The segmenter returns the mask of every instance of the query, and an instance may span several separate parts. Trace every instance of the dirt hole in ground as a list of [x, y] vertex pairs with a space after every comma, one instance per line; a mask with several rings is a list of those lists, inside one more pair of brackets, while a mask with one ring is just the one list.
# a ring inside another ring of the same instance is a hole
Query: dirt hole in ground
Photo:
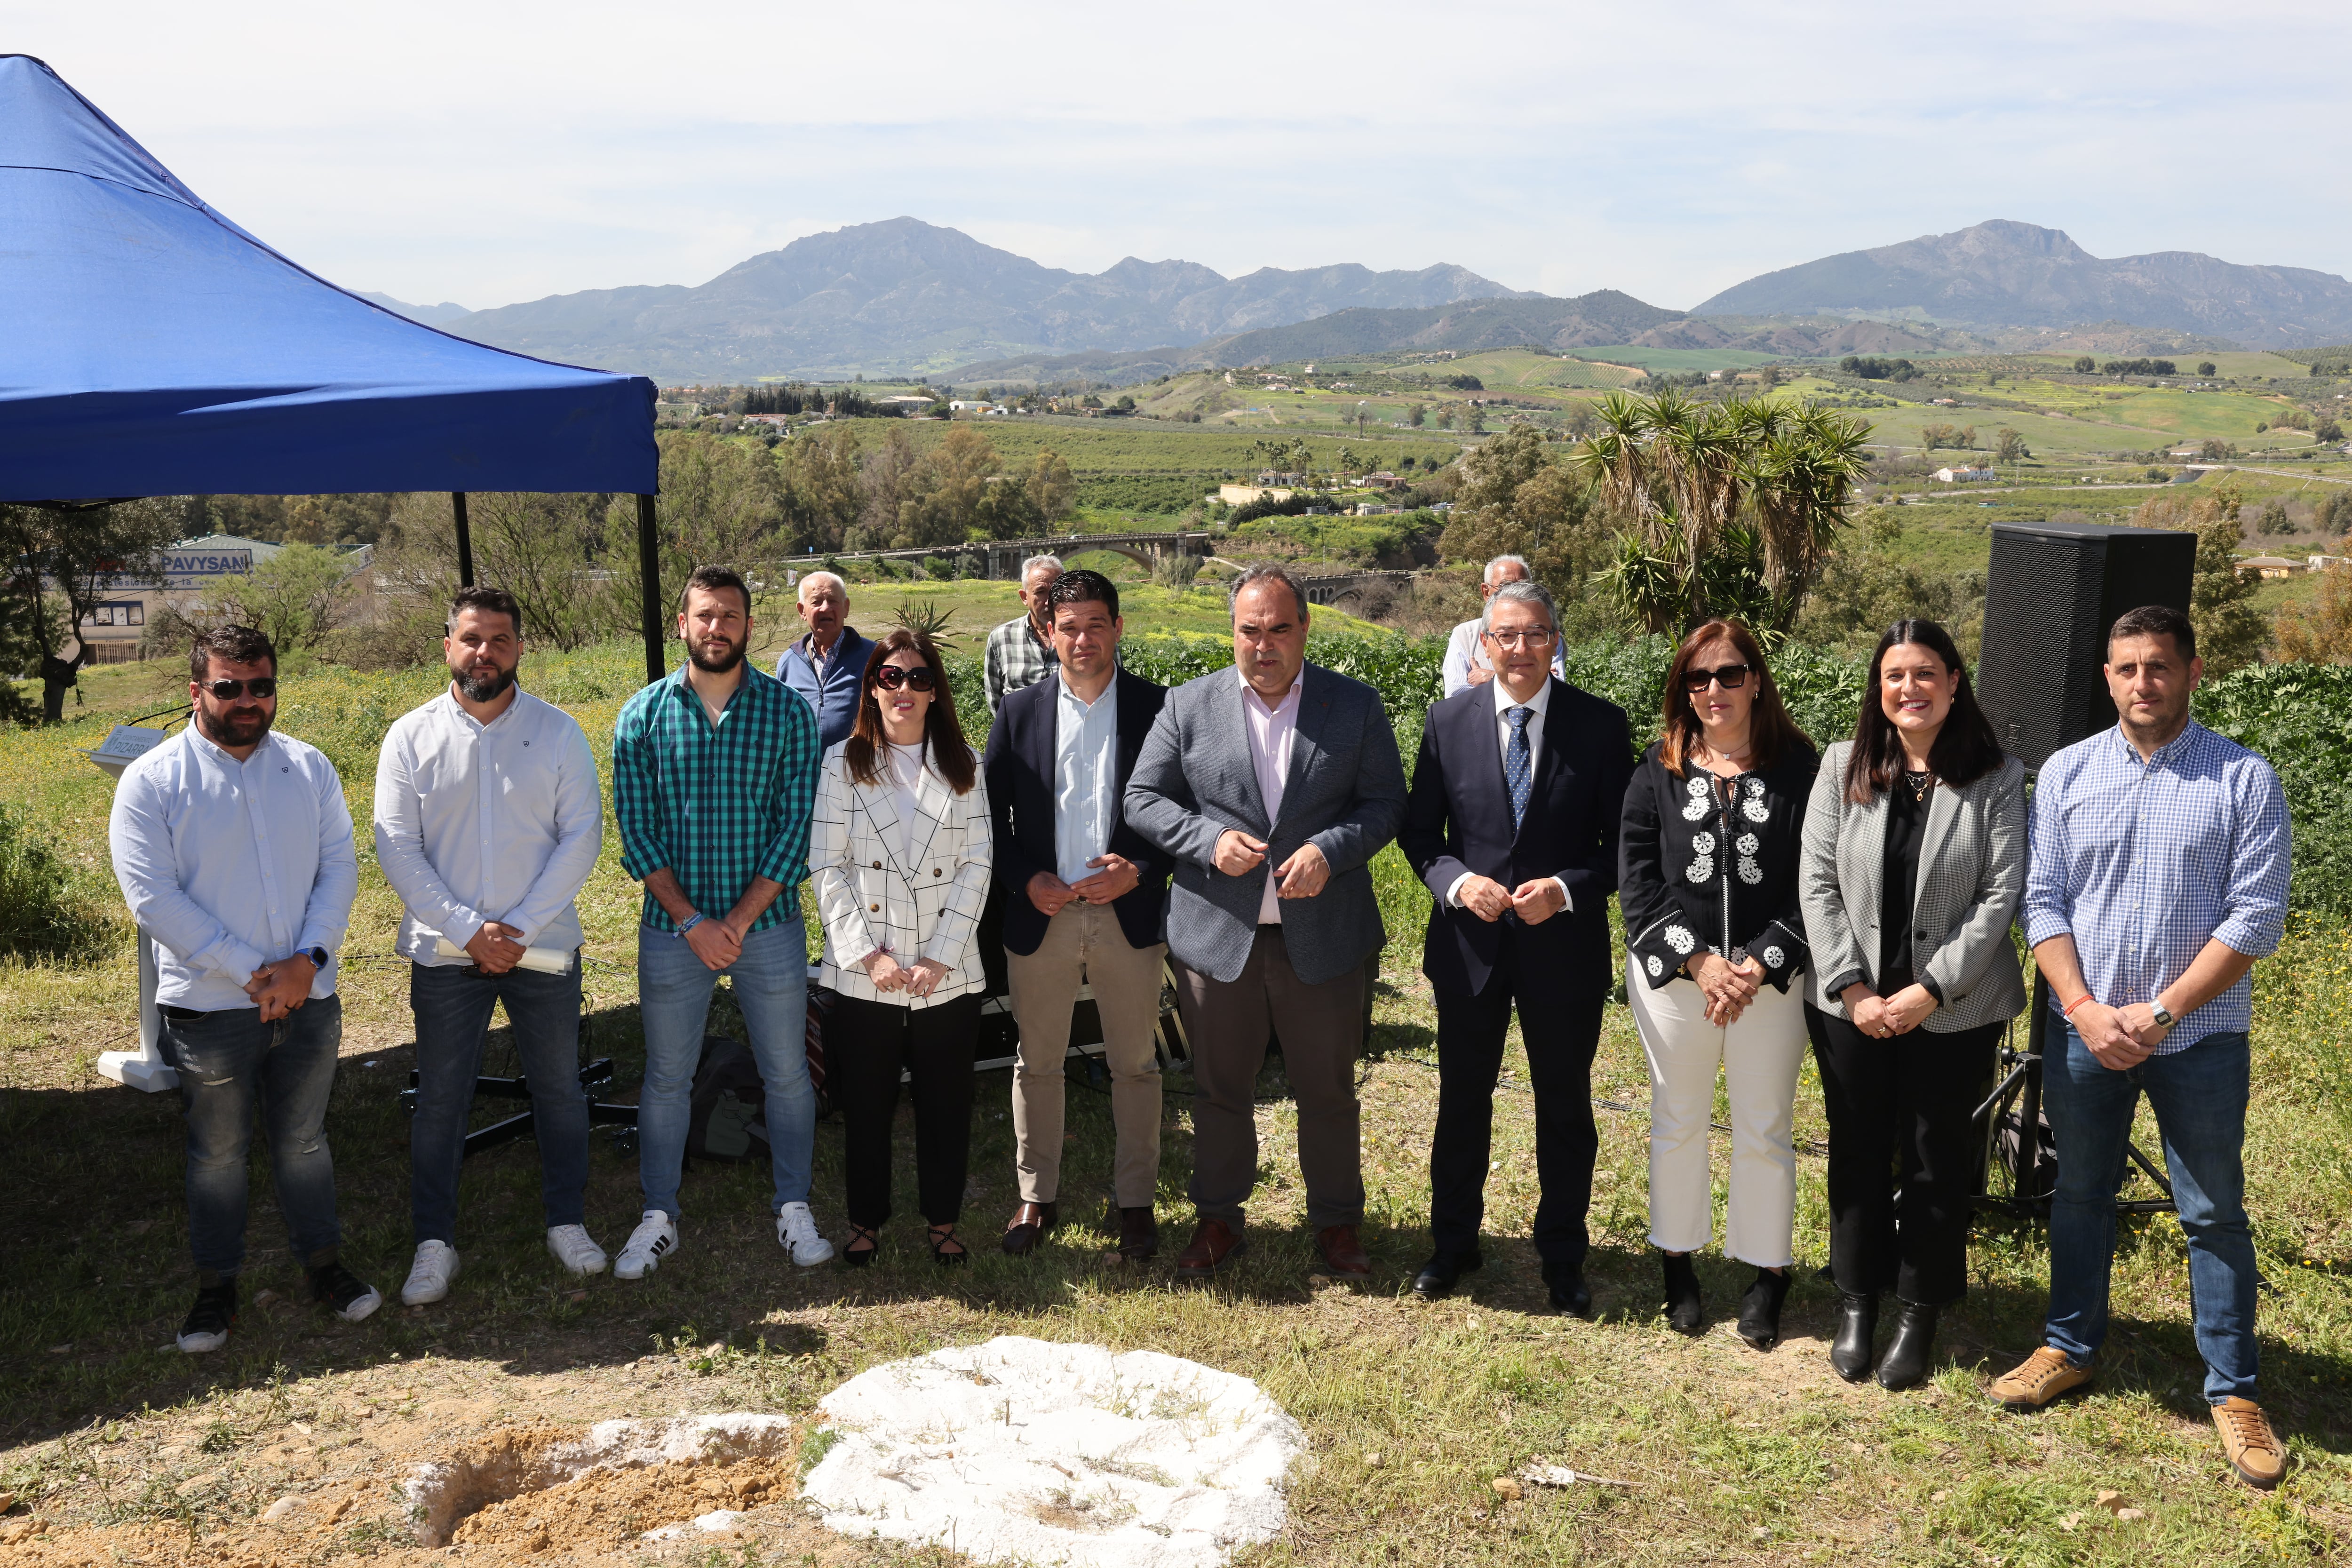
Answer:
[[586, 1431], [541, 1425], [501, 1429], [412, 1473], [407, 1488], [412, 1516], [425, 1545], [499, 1544], [533, 1552], [573, 1546], [612, 1546], [655, 1530], [788, 1498], [797, 1487], [792, 1461], [796, 1441], [787, 1417], [731, 1414], [664, 1421], [603, 1422]]

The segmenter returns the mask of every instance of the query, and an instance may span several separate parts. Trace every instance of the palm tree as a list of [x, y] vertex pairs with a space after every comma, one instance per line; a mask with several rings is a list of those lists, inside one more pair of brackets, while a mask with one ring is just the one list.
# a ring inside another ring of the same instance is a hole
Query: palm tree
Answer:
[[1699, 404], [1669, 388], [1647, 398], [1612, 392], [1600, 402], [1597, 430], [1570, 454], [1570, 466], [1591, 481], [1623, 525], [1616, 561], [1605, 574], [1628, 618], [1651, 632], [1669, 632], [1714, 610], [1738, 613], [1763, 631], [1785, 631], [1817, 576], [1850, 507], [1852, 489], [1864, 473], [1867, 426], [1849, 416], [1763, 398]]

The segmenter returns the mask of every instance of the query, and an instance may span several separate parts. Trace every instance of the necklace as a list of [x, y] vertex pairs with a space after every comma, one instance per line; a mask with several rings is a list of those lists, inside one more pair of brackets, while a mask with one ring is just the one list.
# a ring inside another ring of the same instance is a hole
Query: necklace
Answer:
[[1932, 773], [1925, 771], [1916, 772], [1906, 771], [1902, 776], [1914, 802], [1915, 805], [1923, 803], [1935, 785], [1936, 780]]

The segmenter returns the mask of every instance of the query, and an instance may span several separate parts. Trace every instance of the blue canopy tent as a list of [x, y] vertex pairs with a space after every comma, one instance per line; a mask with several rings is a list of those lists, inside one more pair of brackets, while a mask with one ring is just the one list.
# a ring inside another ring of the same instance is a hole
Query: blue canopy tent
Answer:
[[473, 580], [464, 495], [470, 490], [614, 492], [636, 495], [648, 679], [665, 671], [656, 519], [655, 387], [648, 379], [553, 363], [470, 342], [401, 318], [308, 272], [213, 209], [39, 58], [0, 55], [0, 500], [51, 505], [173, 494], [300, 494], [436, 489], [453, 494], [462, 580]]

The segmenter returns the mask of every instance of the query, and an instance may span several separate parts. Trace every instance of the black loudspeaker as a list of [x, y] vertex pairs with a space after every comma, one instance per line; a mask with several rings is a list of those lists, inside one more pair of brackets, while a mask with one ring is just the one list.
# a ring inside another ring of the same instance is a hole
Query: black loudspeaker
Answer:
[[2189, 531], [2051, 522], [1994, 523], [1977, 693], [2004, 749], [2035, 769], [2053, 752], [2117, 722], [2103, 674], [2106, 635], [2115, 621], [2129, 609], [2155, 604], [2189, 609], [2197, 541]]

